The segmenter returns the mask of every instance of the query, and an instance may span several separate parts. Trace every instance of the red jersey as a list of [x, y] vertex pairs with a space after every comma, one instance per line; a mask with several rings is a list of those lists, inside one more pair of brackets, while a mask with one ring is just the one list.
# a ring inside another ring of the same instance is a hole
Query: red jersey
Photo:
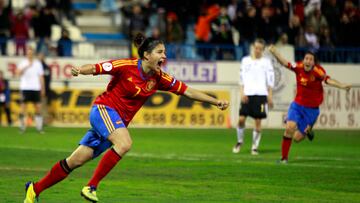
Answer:
[[137, 112], [150, 96], [154, 94], [158, 90], [162, 90], [171, 92], [180, 95], [184, 94], [187, 88], [186, 84], [177, 80], [163, 71], [161, 71], [150, 76], [145, 74], [141, 66], [142, 61], [139, 59], [120, 59], [118, 60], [112, 60], [96, 64], [96, 73], [93, 75], [104, 74], [109, 74], [113, 76], [107, 87], [107, 90], [96, 98], [94, 104], [102, 104], [110, 107], [116, 110], [117, 112], [123, 120], [124, 124], [127, 126]]
[[288, 68], [293, 71], [294, 71], [296, 75], [297, 87], [295, 102], [302, 106], [314, 108], [319, 107], [323, 100], [323, 89], [322, 82], [327, 80], [330, 77], [326, 75], [325, 70], [319, 65], [315, 65], [311, 71], [305, 71], [303, 62], [298, 62], [294, 64], [288, 63]]

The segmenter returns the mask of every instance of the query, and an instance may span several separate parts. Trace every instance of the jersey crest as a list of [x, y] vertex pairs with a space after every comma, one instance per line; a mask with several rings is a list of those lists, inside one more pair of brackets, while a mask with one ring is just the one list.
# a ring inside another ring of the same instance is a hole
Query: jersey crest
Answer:
[[147, 82], [145, 90], [149, 92], [149, 91], [153, 90], [154, 86], [155, 88], [156, 82], [154, 79], [151, 79], [148, 81]]
[[304, 77], [300, 76], [301, 77], [300, 81], [301, 85], [306, 86], [307, 86], [308, 79]]

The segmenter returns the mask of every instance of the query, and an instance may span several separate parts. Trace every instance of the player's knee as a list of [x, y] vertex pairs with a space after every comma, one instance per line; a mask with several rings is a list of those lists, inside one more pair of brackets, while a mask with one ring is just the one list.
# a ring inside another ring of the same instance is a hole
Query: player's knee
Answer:
[[304, 138], [304, 136], [299, 132], [298, 131], [295, 135], [293, 140], [297, 143], [301, 142]]
[[123, 145], [123, 150], [126, 152], [130, 151], [130, 150], [132, 146], [132, 140], [130, 140]]
[[285, 134], [292, 137], [294, 135], [295, 129], [291, 127], [286, 127], [285, 132]]
[[293, 140], [295, 143], [299, 143], [301, 140], [299, 138], [295, 137], [294, 136]]
[[70, 156], [70, 157], [67, 158], [66, 161], [70, 169], [73, 170], [85, 164], [86, 162], [86, 160], [82, 159], [82, 158]]
[[122, 156], [127, 153], [127, 152], [131, 150], [132, 144], [132, 140], [128, 140], [125, 142], [123, 142], [119, 144], [115, 144], [114, 148], [116, 148], [116, 151], [119, 152], [120, 155]]
[[296, 124], [291, 123], [287, 123], [286, 127], [286, 131], [285, 129], [287, 135], [293, 135], [295, 133], [296, 129], [297, 129]]
[[295, 138], [293, 139], [295, 143], [299, 143], [303, 140], [301, 139], [297, 139]]
[[240, 128], [244, 128], [245, 126], [245, 119], [241, 119], [240, 117], [238, 124], [238, 125]]

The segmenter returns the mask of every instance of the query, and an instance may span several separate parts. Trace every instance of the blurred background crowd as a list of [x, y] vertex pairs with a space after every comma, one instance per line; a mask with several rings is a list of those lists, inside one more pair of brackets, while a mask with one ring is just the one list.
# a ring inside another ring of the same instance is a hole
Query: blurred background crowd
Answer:
[[[169, 46], [169, 58], [187, 58], [209, 60], [215, 59], [220, 60], [224, 59], [235, 60], [248, 53], [250, 43], [257, 38], [262, 38], [269, 44], [288, 45], [293, 46], [298, 50], [307, 49], [330, 52], [337, 50], [345, 49], [354, 55], [350, 62], [360, 62], [359, 50], [360, 40], [360, 13], [358, 0], [191, 0], [172, 1], [166, 0], [95, 0], [91, 1], [75, 0], [0, 0], [0, 46], [2, 55], [23, 55], [26, 51], [26, 45], [31, 41], [36, 47], [36, 51], [55, 56], [73, 56], [73, 43], [84, 42], [88, 45], [103, 43], [115, 43], [129, 44], [135, 33], [141, 32], [147, 35], [164, 40]], [[338, 60], [334, 54], [326, 60]], [[111, 49], [117, 47], [107, 47]]]

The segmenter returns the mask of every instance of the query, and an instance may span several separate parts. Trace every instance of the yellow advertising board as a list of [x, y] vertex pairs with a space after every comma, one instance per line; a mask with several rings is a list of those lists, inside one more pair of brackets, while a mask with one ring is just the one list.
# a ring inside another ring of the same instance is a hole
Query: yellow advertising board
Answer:
[[[223, 111], [218, 110], [215, 106], [190, 100], [185, 97], [181, 97], [168, 92], [158, 92], [148, 99], [148, 100], [134, 118], [131, 124], [132, 126], [149, 127], [197, 127], [216, 128], [229, 127], [230, 123], [229, 116], [229, 110]], [[55, 89], [53, 93], [53, 99], [47, 108], [43, 108], [46, 122], [50, 125], [59, 126], [81, 126], [88, 127], [89, 123], [88, 119], [90, 109], [94, 100], [103, 90], [98, 89], [94, 90], [66, 89]], [[20, 111], [20, 107], [19, 103], [20, 95], [19, 91], [12, 91], [11, 98], [11, 108], [13, 121], [17, 122]], [[207, 93], [219, 98], [230, 100], [230, 93], [227, 91], [207, 91]], [[33, 105], [29, 105], [28, 117], [31, 118], [34, 113]], [[28, 119], [28, 125], [32, 124], [31, 119]]]
[[[154, 126], [159, 127], [189, 127], [224, 128], [230, 126], [229, 110], [222, 111], [218, 110], [215, 106], [190, 100], [185, 97], [181, 97], [167, 92], [159, 92], [150, 97], [149, 99], [133, 119], [132, 124], [138, 126], [147, 127], [145, 126], [152, 127]], [[208, 91], [207, 93], [216, 97], [219, 98], [230, 100], [230, 93], [227, 91]]]
[[[103, 90], [90, 90], [68, 89], [55, 89], [52, 94], [53, 98], [50, 104], [44, 105], [42, 113], [45, 115], [45, 122], [50, 125], [61, 126], [89, 126], [89, 122], [88, 119], [89, 115], [89, 111], [93, 101]], [[18, 116], [20, 112], [20, 107], [19, 103], [20, 97], [20, 92], [17, 90], [13, 90], [11, 94], [11, 102], [10, 104], [12, 117], [16, 124], [18, 120]], [[32, 124], [32, 118], [34, 114], [34, 108], [32, 104], [28, 104], [28, 110], [27, 114], [28, 120], [28, 125]]]

